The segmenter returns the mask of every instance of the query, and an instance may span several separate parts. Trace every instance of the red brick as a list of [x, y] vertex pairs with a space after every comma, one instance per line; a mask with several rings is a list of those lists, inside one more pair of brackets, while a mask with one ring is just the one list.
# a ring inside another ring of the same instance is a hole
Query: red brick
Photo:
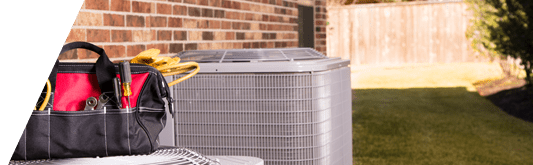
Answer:
[[109, 14], [104, 14], [103, 21], [104, 19], [104, 26], [125, 26], [124, 20], [124, 16], [123, 15]]
[[183, 3], [194, 4], [196, 4], [196, 0], [183, 0]]
[[128, 45], [127, 48], [127, 57], [133, 57], [137, 55], [141, 52], [145, 50], [146, 50], [146, 46], [144, 45]]
[[195, 19], [185, 19], [187, 18], [183, 19], [183, 27], [186, 28], [197, 28], [198, 26], [198, 21]]
[[151, 6], [150, 10], [152, 14], [156, 14], [156, 3], [151, 3], [150, 6]]
[[188, 15], [191, 16], [197, 16], [197, 17], [201, 16], [201, 10], [200, 8], [192, 7], [188, 7]]
[[217, 18], [225, 18], [225, 11], [223, 10], [215, 10], [214, 13], [214, 17]]
[[251, 44], [249, 43], [243, 43], [243, 46], [242, 47], [246, 49], [247, 49], [251, 48]]
[[184, 48], [183, 44], [179, 43], [171, 43], [169, 46], [169, 53], [178, 53], [184, 50]]
[[238, 13], [237, 15], [239, 20], [245, 20], [245, 17], [246, 13]]
[[231, 22], [223, 21], [221, 23], [221, 28], [224, 29], [231, 29], [232, 25], [232, 23]]
[[226, 40], [235, 40], [235, 32], [226, 32]]
[[150, 22], [151, 27], [166, 27], [167, 25], [167, 18], [165, 17], [158, 17], [152, 16], [150, 19], [151, 24]]
[[202, 40], [212, 40], [214, 39], [214, 35], [213, 32], [205, 31], [203, 32], [202, 33]]
[[108, 56], [108, 57], [113, 58], [127, 57], [126, 56], [126, 50], [125, 46], [117, 45], [107, 45], [103, 47], [104, 50]]
[[259, 24], [259, 29], [262, 30], [267, 30], [267, 25], [265, 24]]
[[[96, 53], [92, 51], [84, 49], [77, 49], [77, 53], [78, 59], [95, 59], [99, 57], [100, 56]], [[103, 46], [96, 45], [96, 46], [101, 47]]]
[[160, 14], [172, 14], [172, 6], [168, 4], [159, 4], [161, 3], [157, 4], [157, 13]]
[[128, 30], [112, 30], [111, 34], [111, 38], [112, 42], [131, 42], [132, 40], [132, 31]]
[[226, 13], [226, 18], [229, 19], [236, 19], [235, 16], [236, 12], [232, 12], [228, 11]]
[[221, 7], [228, 8], [232, 8], [232, 2], [229, 0], [221, 0]]
[[107, 0], [85, 0], [85, 8], [87, 9], [104, 10], [109, 10], [109, 1]]
[[242, 49], [243, 47], [243, 43], [233, 43], [233, 48], [236, 49]]
[[187, 31], [174, 31], [174, 40], [176, 41], [183, 40], [181, 41], [187, 40]]
[[184, 26], [182, 24], [182, 18], [175, 18], [169, 17], [168, 20], [168, 27], [180, 27]]
[[239, 40], [244, 40], [245, 38], [245, 33], [241, 32], [237, 32], [236, 35], [236, 39]]
[[241, 6], [242, 10], [250, 10], [250, 4], [246, 3], [241, 3]]
[[151, 3], [143, 2], [133, 1], [132, 4], [132, 12], [141, 13], [151, 13]]
[[110, 9], [111, 11], [115, 11], [130, 12], [130, 7], [131, 2], [128, 0], [111, 0], [111, 4]]
[[183, 1], [181, 0], [167, 0], [170, 2], [174, 2], [181, 3]]
[[232, 3], [232, 7], [230, 8], [235, 9], [241, 9], [241, 4], [242, 3], [238, 2], [233, 1]]
[[245, 16], [245, 20], [253, 20], [254, 16], [252, 13], [246, 13]]
[[221, 2], [221, 0], [209, 0], [209, 6], [218, 7], [222, 7]]
[[188, 43], [190, 44], [185, 44], [185, 50], [197, 50], [198, 46], [197, 43]]
[[78, 13], [75, 23], [75, 25], [86, 26], [103, 26], [102, 15], [103, 14], [99, 13], [81, 12]]
[[74, 50], [70, 50], [63, 53], [58, 56], [58, 59], [61, 60], [65, 60], [78, 59], [78, 56], [77, 49], [72, 49]]
[[267, 44], [267, 48], [274, 48], [274, 42], [268, 42]]
[[274, 13], [278, 14], [282, 14], [281, 11], [281, 9], [279, 8], [275, 8]]
[[150, 49], [158, 49], [160, 50], [160, 54], [165, 54], [169, 53], [169, 48], [168, 50], [169, 45], [167, 44], [150, 44], [148, 45], [147, 46], [147, 50]]
[[173, 8], [173, 14], [176, 15], [187, 15], [187, 7], [185, 6], [178, 5], [174, 5]]
[[252, 44], [252, 48], [260, 48], [260, 43], [258, 42], [252, 42], [254, 43], [250, 43]]
[[137, 16], [129, 15], [127, 16], [126, 17], [126, 23], [128, 27], [144, 27], [145, 25], [145, 18], [142, 16]]
[[71, 29], [69, 34], [66, 40], [66, 42], [83, 41], [85, 41], [86, 32], [85, 29]]
[[204, 28], [202, 29], [209, 28], [209, 21], [207, 20], [198, 20], [198, 28]]
[[171, 41], [172, 39], [172, 31], [163, 30], [159, 30], [161, 31], [158, 31], [157, 40], [162, 41]]
[[146, 16], [145, 19], [145, 26], [147, 27], [151, 27], [151, 17], [150, 16]]
[[221, 27], [221, 21], [211, 20], [209, 20], [209, 28], [214, 29], [220, 29]]
[[239, 30], [241, 29], [241, 23], [239, 22], [233, 22], [232, 25], [232, 29]]
[[209, 5], [208, 2], [208, 0], [197, 0], [197, 4], [200, 5], [204, 5], [205, 6]]
[[277, 22], [278, 21], [278, 17], [276, 16], [270, 16], [269, 18], [270, 20], [268, 21], [273, 22]]
[[151, 33], [152, 39], [150, 40], [155, 41], [157, 40], [157, 31], [155, 30], [151, 30], [152, 35]]
[[92, 29], [88, 29], [87, 32], [87, 42], [110, 42], [110, 34], [109, 30], [104, 30]]
[[250, 30], [251, 28], [251, 24], [249, 23], [242, 23], [241, 26], [242, 29], [245, 30]]
[[214, 17], [213, 10], [214, 9], [204, 8], [202, 10], [201, 8], [202, 15], [201, 13], [202, 17]]

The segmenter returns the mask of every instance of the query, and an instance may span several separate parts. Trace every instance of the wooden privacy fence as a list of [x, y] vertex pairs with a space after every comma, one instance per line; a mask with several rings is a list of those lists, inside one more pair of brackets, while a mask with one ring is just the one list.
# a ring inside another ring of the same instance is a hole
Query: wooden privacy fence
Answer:
[[470, 15], [467, 9], [467, 4], [460, 2], [404, 2], [397, 3], [339, 6], [332, 6], [328, 8], [327, 45], [327, 56], [332, 57], [340, 57], [351, 60], [351, 66], [364, 65], [384, 65], [414, 63], [442, 63], [487, 61], [487, 59], [474, 56], [465, 34]]

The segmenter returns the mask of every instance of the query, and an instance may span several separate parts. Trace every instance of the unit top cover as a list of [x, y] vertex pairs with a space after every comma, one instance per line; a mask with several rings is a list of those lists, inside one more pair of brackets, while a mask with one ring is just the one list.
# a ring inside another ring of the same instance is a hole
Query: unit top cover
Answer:
[[349, 64], [349, 60], [342, 60], [339, 58], [329, 58], [311, 48], [280, 48], [276, 49], [238, 49], [216, 50], [194, 50], [181, 52], [173, 57], [179, 57], [182, 62], [190, 62], [188, 61], [198, 62], [200, 66], [200, 73], [223, 72], [296, 72], [321, 71], [333, 69], [346, 66]]
[[255, 62], [278, 61], [293, 61], [298, 60], [321, 59], [328, 58], [313, 49], [309, 48], [285, 48], [283, 49], [239, 49], [217, 50], [196, 50], [180, 52], [177, 56], [181, 58], [182, 61], [192, 61], [204, 63], [208, 63], [213, 62], [217, 63], [232, 62]]

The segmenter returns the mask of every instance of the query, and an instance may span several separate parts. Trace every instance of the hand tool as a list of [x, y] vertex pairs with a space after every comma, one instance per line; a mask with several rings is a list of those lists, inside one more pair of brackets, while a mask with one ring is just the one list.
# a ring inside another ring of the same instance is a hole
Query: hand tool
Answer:
[[118, 107], [118, 108], [122, 108], [121, 97], [121, 86], [119, 78], [115, 77], [113, 80], [114, 89], [114, 93], [116, 101], [116, 103]]
[[[48, 104], [50, 96], [51, 96], [51, 84], [50, 80], [47, 80], [46, 84], [47, 90], [46, 95], [39, 109], [38, 109], [39, 111], [43, 111], [47, 104]], [[34, 110], [37, 110], [37, 108], [38, 107], [34, 107]]]
[[84, 110], [94, 110], [95, 106], [96, 106], [98, 101], [97, 100], [95, 97], [89, 97], [86, 101], [86, 105]]
[[96, 108], [97, 109], [99, 110], [104, 108], [105, 104], [108, 102], [109, 98], [110, 97], [107, 97], [103, 92], [99, 97], [98, 102]]
[[131, 93], [132, 94], [130, 85], [132, 80], [131, 79], [131, 75], [130, 64], [128, 61], [124, 61], [119, 63], [120, 76], [122, 85], [123, 87], [123, 96], [126, 96], [127, 98], [128, 105], [126, 109], [129, 111], [129, 108], [131, 108], [130, 97]]

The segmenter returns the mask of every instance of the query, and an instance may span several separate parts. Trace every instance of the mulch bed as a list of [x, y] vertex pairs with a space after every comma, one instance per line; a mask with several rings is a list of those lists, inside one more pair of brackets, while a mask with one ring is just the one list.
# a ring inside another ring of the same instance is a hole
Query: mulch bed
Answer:
[[512, 77], [507, 77], [500, 79], [475, 85], [480, 95], [486, 98], [501, 109], [507, 113], [513, 116], [521, 119], [526, 121], [533, 122], [533, 88], [528, 90], [525, 86], [525, 80]]

